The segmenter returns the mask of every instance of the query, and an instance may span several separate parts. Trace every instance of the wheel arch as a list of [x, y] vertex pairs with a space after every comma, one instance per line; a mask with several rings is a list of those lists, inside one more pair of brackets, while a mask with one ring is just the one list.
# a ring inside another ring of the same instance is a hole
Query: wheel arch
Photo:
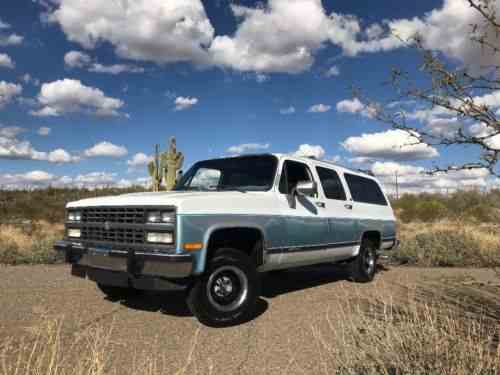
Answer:
[[266, 240], [265, 232], [261, 226], [254, 224], [243, 224], [236, 223], [232, 224], [217, 225], [208, 229], [204, 237], [205, 250], [200, 260], [203, 271], [207, 262], [217, 249], [223, 247], [229, 247], [243, 251], [249, 255], [255, 257], [256, 267], [264, 263], [264, 252]]
[[367, 230], [362, 233], [361, 238], [360, 244], [365, 240], [369, 240], [374, 241], [376, 249], [378, 250], [381, 248], [382, 234], [379, 230]]

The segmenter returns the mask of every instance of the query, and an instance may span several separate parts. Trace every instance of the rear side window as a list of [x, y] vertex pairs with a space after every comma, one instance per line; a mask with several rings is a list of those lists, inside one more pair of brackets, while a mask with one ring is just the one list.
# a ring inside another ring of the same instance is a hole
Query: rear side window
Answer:
[[336, 171], [329, 169], [321, 167], [316, 167], [316, 170], [319, 176], [326, 198], [330, 199], [341, 200], [345, 200], [346, 198], [345, 192], [340, 179]]
[[388, 206], [387, 202], [378, 184], [374, 180], [359, 176], [345, 173], [344, 175], [352, 196], [353, 200], [357, 202], [381, 205]]

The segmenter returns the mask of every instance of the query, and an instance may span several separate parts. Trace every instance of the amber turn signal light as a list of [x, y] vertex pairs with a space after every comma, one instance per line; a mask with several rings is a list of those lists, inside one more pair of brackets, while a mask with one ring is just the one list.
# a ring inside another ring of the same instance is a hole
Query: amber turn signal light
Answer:
[[192, 251], [201, 250], [203, 247], [203, 243], [197, 242], [195, 243], [185, 243], [183, 248], [187, 251]]

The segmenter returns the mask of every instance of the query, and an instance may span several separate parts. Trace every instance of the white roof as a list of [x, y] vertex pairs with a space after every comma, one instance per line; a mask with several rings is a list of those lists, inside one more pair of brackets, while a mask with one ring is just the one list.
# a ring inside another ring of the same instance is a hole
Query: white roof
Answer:
[[302, 161], [308, 164], [311, 163], [316, 164], [333, 167], [340, 171], [366, 177], [371, 179], [375, 179], [375, 177], [366, 173], [363, 173], [362, 171], [350, 169], [346, 167], [337, 164], [331, 161], [321, 160], [313, 158], [297, 156], [290, 154], [276, 153], [271, 154], [281, 159], [284, 158], [288, 158]]

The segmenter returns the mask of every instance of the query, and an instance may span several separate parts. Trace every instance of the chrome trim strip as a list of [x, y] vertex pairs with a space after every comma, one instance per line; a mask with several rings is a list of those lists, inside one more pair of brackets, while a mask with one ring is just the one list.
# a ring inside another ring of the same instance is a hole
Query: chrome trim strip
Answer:
[[342, 242], [323, 244], [314, 245], [306, 246], [300, 246], [280, 247], [268, 248], [267, 253], [271, 255], [276, 254], [282, 253], [303, 252], [318, 251], [338, 248], [343, 247], [347, 247], [360, 245], [360, 241], [352, 241], [350, 242]]

